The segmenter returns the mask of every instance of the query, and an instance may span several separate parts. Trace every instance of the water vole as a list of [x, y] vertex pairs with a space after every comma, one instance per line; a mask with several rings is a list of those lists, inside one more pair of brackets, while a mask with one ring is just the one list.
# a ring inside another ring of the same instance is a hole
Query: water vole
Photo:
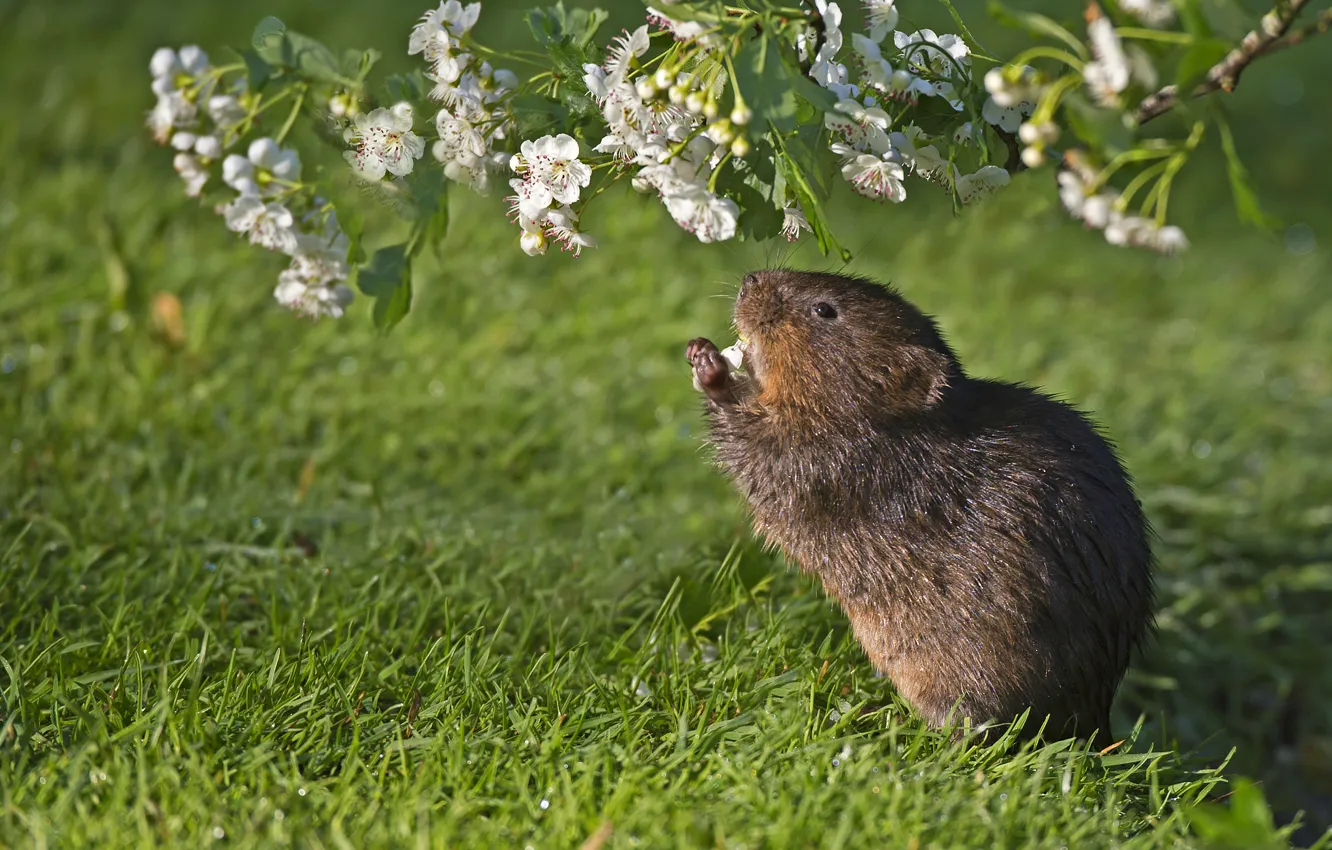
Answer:
[[1047, 737], [1074, 734], [1109, 741], [1109, 708], [1134, 648], [1150, 627], [1153, 590], [1148, 526], [1115, 451], [1082, 413], [1023, 385], [969, 377], [932, 320], [891, 289], [868, 281], [830, 274], [768, 269], [746, 275], [733, 314], [743, 347], [743, 373], [737, 373], [711, 341], [696, 338], [686, 349], [697, 386], [703, 390], [716, 459], [748, 502], [756, 532], [817, 578], [843, 608], [868, 658], [930, 724], [943, 725], [951, 713], [978, 723], [1010, 720], [1031, 707], [1030, 733], [1049, 715]]

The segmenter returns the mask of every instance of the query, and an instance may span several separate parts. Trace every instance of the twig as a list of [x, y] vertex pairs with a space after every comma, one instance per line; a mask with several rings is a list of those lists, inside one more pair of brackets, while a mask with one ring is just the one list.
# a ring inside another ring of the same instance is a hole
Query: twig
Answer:
[[[1233, 92], [1240, 75], [1249, 64], [1258, 57], [1299, 43], [1308, 37], [1326, 32], [1332, 25], [1332, 10], [1324, 11], [1315, 24], [1287, 35], [1290, 25], [1310, 0], [1288, 0], [1278, 3], [1262, 20], [1259, 27], [1246, 35], [1238, 46], [1208, 71], [1204, 80], [1190, 93], [1190, 97], [1199, 97], [1218, 90]], [[1147, 122], [1169, 111], [1181, 99], [1177, 86], [1169, 85], [1146, 97], [1139, 105], [1136, 115], [1138, 125]]]

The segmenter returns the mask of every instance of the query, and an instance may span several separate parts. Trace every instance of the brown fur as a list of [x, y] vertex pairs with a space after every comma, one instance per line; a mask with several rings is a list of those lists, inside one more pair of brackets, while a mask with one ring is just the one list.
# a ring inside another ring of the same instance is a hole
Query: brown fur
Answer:
[[[769, 270], [747, 275], [735, 305], [735, 326], [749, 342], [743, 374], [734, 374], [708, 340], [694, 340], [686, 352], [707, 398], [707, 415], [718, 462], [748, 501], [756, 531], [811, 575], [840, 603], [871, 662], [933, 726], [953, 718], [1005, 722], [1031, 707], [1030, 733], [1049, 715], [1048, 737], [1067, 733], [1109, 742], [1109, 707], [1135, 647], [1150, 628], [1152, 592], [1149, 528], [1113, 448], [1076, 409], [1023, 386], [968, 377], [931, 319], [887, 287], [832, 274]], [[819, 317], [813, 306], [822, 302], [836, 310], [836, 318]]]

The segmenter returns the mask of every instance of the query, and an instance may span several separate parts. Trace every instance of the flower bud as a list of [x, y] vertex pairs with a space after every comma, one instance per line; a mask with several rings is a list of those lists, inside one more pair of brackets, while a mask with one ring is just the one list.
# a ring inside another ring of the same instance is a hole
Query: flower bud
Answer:
[[730, 148], [732, 155], [738, 158], [744, 158], [751, 150], [751, 146], [748, 140], [743, 136], [737, 136], [732, 142]]
[[1040, 129], [1037, 125], [1030, 122], [1023, 122], [1018, 129], [1018, 138], [1026, 145], [1037, 145], [1041, 140], [1042, 134]]
[[904, 91], [911, 84], [911, 77], [910, 73], [902, 69], [893, 72], [890, 80], [890, 84], [892, 88], [898, 91]]
[[1001, 68], [995, 67], [988, 71], [984, 77], [984, 85], [987, 92], [992, 96], [1008, 88], [1008, 84], [1004, 76]]
[[707, 132], [708, 137], [718, 145], [727, 145], [736, 137], [729, 120], [723, 119], [713, 123], [708, 127]]
[[536, 256], [544, 254], [548, 247], [548, 241], [544, 233], [537, 231], [535, 232], [524, 232], [521, 237], [520, 242], [521, 249], [529, 256]]
[[195, 143], [195, 151], [201, 156], [210, 160], [214, 160], [220, 157], [222, 152], [222, 148], [221, 143], [217, 137], [212, 135], [205, 135], [198, 138]]
[[634, 190], [641, 194], [648, 194], [656, 190], [650, 181], [640, 176], [636, 176], [631, 179], [631, 185]]
[[1043, 148], [1037, 147], [1027, 147], [1022, 150], [1021, 157], [1024, 164], [1030, 168], [1037, 168], [1046, 162], [1046, 156]]
[[703, 114], [705, 105], [705, 97], [703, 93], [698, 91], [692, 91], [687, 94], [685, 101], [686, 108], [693, 114]]
[[655, 73], [653, 79], [658, 90], [666, 90], [672, 86], [674, 79], [674, 75], [664, 67], [659, 67]]
[[748, 107], [741, 103], [733, 108], [730, 114], [730, 119], [733, 124], [740, 126], [748, 125], [753, 116], [753, 111]]
[[654, 82], [646, 76], [636, 81], [635, 86], [636, 91], [639, 97], [646, 101], [654, 99], [657, 93], [657, 89]]
[[715, 119], [719, 113], [719, 108], [716, 101], [712, 99], [708, 99], [704, 104], [702, 110], [704, 117], [710, 121]]
[[672, 105], [680, 106], [685, 104], [689, 93], [685, 87], [677, 84], [671, 86], [668, 90], [668, 99]]

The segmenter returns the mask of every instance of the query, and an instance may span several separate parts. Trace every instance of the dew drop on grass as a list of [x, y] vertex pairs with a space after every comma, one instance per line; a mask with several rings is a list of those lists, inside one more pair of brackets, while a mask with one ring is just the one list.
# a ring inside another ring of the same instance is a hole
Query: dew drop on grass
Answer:
[[214, 838], [220, 840], [225, 838], [225, 830], [221, 826], [217, 826], [212, 829], [212, 834]]
[[285, 813], [281, 809], [277, 809], [274, 813], [274, 819], [279, 822], [283, 821], [285, 817]]
[[445, 393], [445, 385], [440, 381], [436, 379], [431, 381], [428, 386], [428, 391], [429, 395], [435, 398], [442, 398]]
[[298, 789], [298, 792], [299, 796], [303, 797], [307, 795], [307, 790], [303, 787]]
[[22, 441], [17, 438], [12, 440], [10, 447], [12, 453], [17, 454], [21, 452], [23, 445]]
[[539, 804], [540, 808], [544, 810], [548, 809], [550, 805], [549, 799], [542, 799]]
[[216, 563], [209, 561], [211, 562], [206, 562], [205, 567], [208, 571], [216, 571], [217, 567]]
[[1200, 459], [1206, 459], [1211, 453], [1212, 447], [1208, 441], [1204, 440], [1199, 440], [1193, 445], [1192, 450], [1193, 455]]

